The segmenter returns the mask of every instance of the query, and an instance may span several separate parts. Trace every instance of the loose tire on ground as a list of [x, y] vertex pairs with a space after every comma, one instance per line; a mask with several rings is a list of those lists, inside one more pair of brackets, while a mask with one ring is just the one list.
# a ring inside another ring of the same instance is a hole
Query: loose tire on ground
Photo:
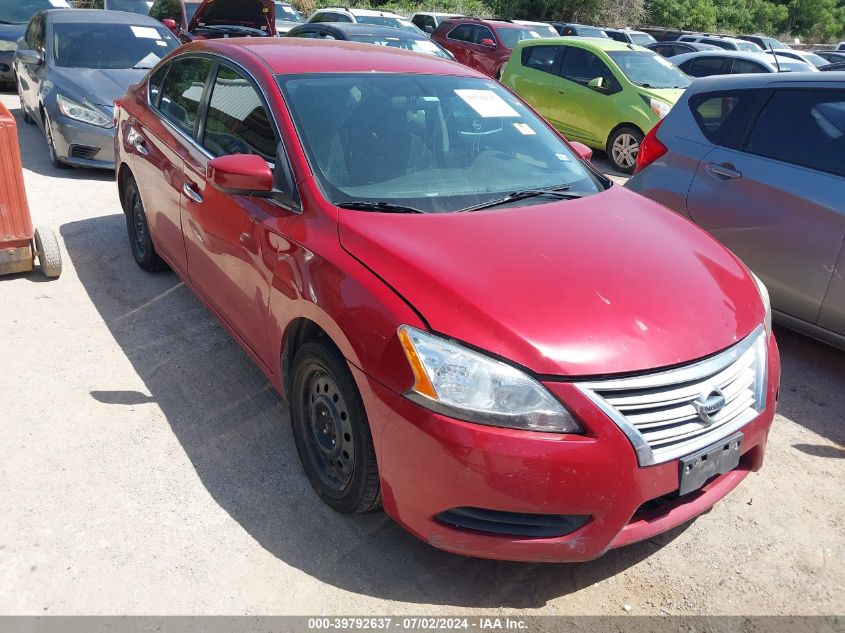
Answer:
[[148, 272], [154, 272], [167, 269], [167, 265], [159, 256], [155, 250], [151, 237], [147, 220], [137, 184], [134, 179], [130, 176], [125, 186], [123, 205], [126, 218], [128, 237], [132, 254], [139, 267]]
[[607, 144], [607, 154], [609, 159], [616, 169], [624, 173], [632, 174], [636, 166], [636, 160], [644, 135], [637, 128], [630, 126], [622, 126], [614, 131], [609, 138]]
[[51, 228], [42, 226], [35, 229], [34, 236], [35, 247], [39, 263], [42, 271], [45, 276], [49, 278], [58, 278], [62, 272], [61, 250], [60, 252], [58, 241], [54, 232]]
[[375, 453], [368, 420], [360, 394], [345, 359], [333, 345], [318, 340], [304, 344], [297, 352], [292, 365], [291, 393], [289, 399], [294, 439], [305, 472], [312, 486], [322, 500], [336, 511], [346, 514], [368, 512], [381, 506], [380, 484]]

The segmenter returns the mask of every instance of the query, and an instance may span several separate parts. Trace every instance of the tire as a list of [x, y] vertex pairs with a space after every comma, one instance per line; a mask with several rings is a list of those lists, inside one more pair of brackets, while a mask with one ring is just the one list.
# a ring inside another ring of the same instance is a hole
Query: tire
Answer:
[[24, 98], [20, 97], [21, 92], [20, 87], [16, 82], [16, 88], [18, 92], [19, 97], [22, 116], [24, 123], [31, 125], [35, 123], [34, 119], [32, 117], [27, 110], [23, 99]]
[[630, 126], [622, 126], [613, 132], [607, 142], [607, 154], [609, 159], [616, 169], [624, 173], [631, 174], [634, 172], [636, 165], [636, 158], [644, 136], [637, 128]]
[[128, 236], [132, 255], [140, 268], [149, 272], [154, 272], [165, 270], [167, 266], [157, 253], [152, 242], [149, 227], [137, 184], [133, 178], [129, 177], [124, 194], [124, 208], [126, 219]]
[[336, 348], [319, 341], [312, 341], [302, 346], [295, 355], [292, 367], [291, 390], [289, 400], [294, 439], [305, 473], [318, 496], [328, 505], [339, 513], [347, 514], [368, 512], [382, 505], [377, 463], [368, 421], [362, 400], [346, 361]]
[[35, 247], [40, 266], [44, 275], [49, 278], [58, 278], [62, 271], [61, 251], [55, 234], [53, 230], [47, 227], [41, 227], [35, 228], [34, 237]]
[[43, 118], [46, 140], [51, 164], [57, 169], [68, 169], [70, 166], [64, 162], [59, 158], [55, 148], [50, 121], [45, 112]]

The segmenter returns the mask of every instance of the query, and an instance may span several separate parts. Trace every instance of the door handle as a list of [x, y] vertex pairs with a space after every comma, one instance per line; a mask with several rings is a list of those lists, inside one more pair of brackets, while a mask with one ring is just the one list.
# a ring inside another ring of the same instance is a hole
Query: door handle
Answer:
[[566, 91], [562, 89], [558, 89], [558, 93], [561, 94], [565, 94], [566, 92]]
[[203, 198], [201, 194], [195, 189], [192, 183], [185, 182], [183, 185], [183, 192], [189, 199], [195, 203], [199, 204], [203, 202]]
[[723, 179], [732, 180], [740, 178], [742, 176], [741, 172], [734, 169], [732, 165], [709, 163], [706, 167], [707, 171]]

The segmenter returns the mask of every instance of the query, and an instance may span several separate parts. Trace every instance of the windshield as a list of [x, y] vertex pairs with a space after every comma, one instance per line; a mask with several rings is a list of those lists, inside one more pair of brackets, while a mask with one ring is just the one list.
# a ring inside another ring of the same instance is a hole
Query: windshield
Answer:
[[646, 33], [642, 33], [630, 32], [629, 35], [633, 43], [642, 46], [646, 46], [656, 42], [655, 38], [650, 35]]
[[53, 48], [56, 65], [62, 67], [112, 69], [151, 68], [167, 54], [178, 46], [178, 42], [164, 26], [84, 23], [58, 23], [53, 26]]
[[275, 19], [278, 21], [286, 21], [290, 22], [303, 23], [305, 22], [305, 18], [289, 4], [285, 4], [280, 2], [275, 3], [275, 13], [276, 11]]
[[386, 26], [397, 28], [417, 34], [423, 33], [415, 25], [408, 20], [402, 18], [387, 16], [355, 16], [358, 23]]
[[0, 0], [0, 23], [13, 24], [26, 24], [36, 12], [56, 8], [68, 8], [68, 4], [63, 0]]
[[527, 39], [537, 39], [541, 37], [533, 28], [501, 28], [496, 30], [505, 48], [514, 49], [518, 42]]
[[780, 56], [777, 56], [778, 64], [781, 72], [811, 72], [815, 70], [808, 64], [789, 58], [784, 58]]
[[407, 37], [381, 36], [360, 35], [353, 35], [349, 38], [353, 41], [391, 47], [406, 50], [430, 54], [446, 59], [453, 59], [447, 52], [433, 41], [426, 39], [414, 39]]
[[804, 52], [803, 57], [805, 60], [810, 62], [817, 67], [826, 66], [829, 62], [820, 56], [813, 53]]
[[278, 80], [314, 174], [328, 200], [336, 205], [375, 200], [429, 212], [452, 212], [521, 190], [569, 186], [567, 193], [590, 195], [604, 188], [599, 178], [591, 173], [555, 133], [505, 88], [493, 80], [453, 76], [374, 73], [279, 76]]
[[536, 32], [540, 37], [545, 38], [552, 37], [556, 38], [560, 36], [556, 29], [552, 26], [547, 24], [527, 24], [523, 26], [525, 26], [528, 30]]
[[152, 0], [106, 0], [104, 3], [104, 8], [108, 10], [112, 10], [136, 13], [147, 16], [152, 5]]
[[184, 2], [185, 10], [188, 23], [190, 24], [200, 5], [200, 2]]
[[756, 43], [745, 41], [739, 40], [735, 42], [738, 50], [740, 51], [753, 52], [759, 52], [762, 50]]
[[619, 68], [631, 82], [642, 87], [655, 89], [678, 88], [686, 88], [691, 83], [688, 77], [668, 60], [652, 51], [608, 51], [607, 53]]

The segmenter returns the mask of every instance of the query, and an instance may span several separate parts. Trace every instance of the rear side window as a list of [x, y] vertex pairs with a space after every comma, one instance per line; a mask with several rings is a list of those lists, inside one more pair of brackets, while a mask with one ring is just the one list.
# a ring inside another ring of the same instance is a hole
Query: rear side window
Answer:
[[693, 117], [704, 136], [712, 143], [719, 144], [732, 123], [746, 111], [753, 97], [753, 91], [737, 91], [701, 94], [693, 96], [689, 102]]
[[182, 131], [192, 137], [194, 134], [199, 106], [212, 62], [206, 58], [184, 58], [173, 61], [162, 88], [159, 110], [165, 118]]
[[449, 39], [468, 42], [472, 41], [474, 28], [472, 24], [462, 24], [453, 29], [447, 36]]
[[727, 50], [732, 50], [736, 47], [730, 43], [721, 40], [707, 39], [702, 39], [701, 43], [712, 45]]
[[204, 133], [203, 144], [214, 156], [234, 154], [258, 154], [270, 162], [274, 160], [278, 143], [272, 122], [261, 98], [252, 84], [238, 72], [225, 66], [221, 66], [212, 89]]
[[845, 176], [845, 117], [845, 90], [782, 90], [774, 93], [758, 117], [749, 136], [745, 150], [754, 154], [839, 175]]
[[604, 31], [612, 40], [623, 42], [627, 42], [627, 39], [623, 33], [611, 31]]
[[555, 74], [556, 68], [556, 60], [559, 47], [555, 46], [532, 46], [523, 48], [522, 55], [522, 62], [523, 66], [549, 73]]

